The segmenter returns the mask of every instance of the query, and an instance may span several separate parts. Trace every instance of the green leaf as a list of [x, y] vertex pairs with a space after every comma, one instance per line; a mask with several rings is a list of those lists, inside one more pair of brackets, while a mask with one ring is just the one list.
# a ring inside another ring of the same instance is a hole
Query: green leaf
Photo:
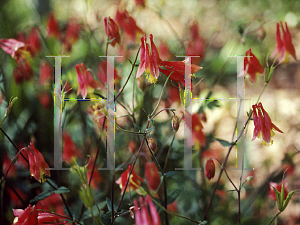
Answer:
[[232, 192], [237, 191], [235, 189], [233, 190], [228, 190], [225, 192]]
[[179, 171], [170, 171], [166, 173], [165, 172], [165, 177], [169, 177], [183, 173]]
[[220, 139], [216, 138], [215, 140], [218, 140], [216, 141], [221, 142], [219, 143], [225, 147], [227, 147], [235, 144], [235, 142], [231, 142], [231, 143], [225, 140]]
[[140, 132], [141, 128], [139, 126], [134, 123], [133, 122], [134, 127], [137, 132]]
[[[92, 210], [93, 212], [93, 215], [98, 216], [99, 214], [99, 213], [98, 209], [99, 208], [100, 210], [104, 208], [107, 204], [107, 202], [105, 201], [103, 201], [97, 204], [98, 205], [96, 206], [95, 204], [92, 208], [91, 207], [91, 210], [90, 210], [87, 209], [84, 213], [82, 217], [82, 220], [84, 220], [92, 217], [91, 211]], [[98, 207], [97, 209], [97, 206], [99, 206]]]
[[56, 190], [55, 189], [54, 193], [59, 194], [67, 193], [71, 191], [67, 188], [63, 186], [62, 186], [60, 187]]
[[241, 186], [247, 189], [251, 189], [251, 187], [247, 185], [245, 185]]
[[51, 190], [46, 190], [36, 196], [32, 199], [31, 199], [29, 203], [34, 203], [42, 200], [46, 198], [52, 194], [54, 192]]
[[218, 101], [219, 100], [213, 100], [215, 101], [210, 101], [207, 105], [208, 108], [212, 110], [212, 109], [216, 107], [220, 107], [221, 106]]
[[284, 211], [287, 206], [293, 195], [296, 191], [291, 191], [288, 195], [286, 199], [282, 208], [282, 211]]
[[169, 193], [168, 194], [168, 202], [167, 200], [168, 204], [172, 204], [177, 198], [180, 194], [180, 190], [179, 189], [175, 189], [177, 190], [174, 190]]
[[111, 200], [107, 197], [106, 196], [106, 200], [107, 206], [109, 211], [112, 211], [112, 207]]
[[282, 205], [280, 201], [280, 194], [277, 188], [276, 188], [272, 186], [275, 192], [277, 204], [278, 205], [278, 209], [281, 210], [282, 209], [281, 205]]

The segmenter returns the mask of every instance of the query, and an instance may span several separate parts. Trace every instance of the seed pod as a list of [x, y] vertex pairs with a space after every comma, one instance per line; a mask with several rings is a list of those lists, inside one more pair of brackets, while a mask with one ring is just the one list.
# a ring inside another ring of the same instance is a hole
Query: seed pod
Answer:
[[151, 149], [154, 153], [156, 151], [157, 147], [156, 141], [152, 138], [149, 138], [148, 142], [150, 150]]
[[179, 118], [175, 115], [174, 117], [173, 115], [172, 122], [172, 126], [174, 131], [177, 132], [179, 128], [180, 124], [179, 122]]
[[213, 178], [215, 174], [215, 165], [212, 159], [209, 159], [206, 163], [205, 170], [205, 174], [206, 176], [209, 180]]

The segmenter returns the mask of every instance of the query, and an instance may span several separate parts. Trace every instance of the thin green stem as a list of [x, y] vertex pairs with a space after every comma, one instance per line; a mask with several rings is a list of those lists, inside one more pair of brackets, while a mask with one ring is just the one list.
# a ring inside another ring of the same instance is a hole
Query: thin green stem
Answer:
[[280, 210], [273, 218], [268, 225], [271, 225], [276, 218], [281, 214]]

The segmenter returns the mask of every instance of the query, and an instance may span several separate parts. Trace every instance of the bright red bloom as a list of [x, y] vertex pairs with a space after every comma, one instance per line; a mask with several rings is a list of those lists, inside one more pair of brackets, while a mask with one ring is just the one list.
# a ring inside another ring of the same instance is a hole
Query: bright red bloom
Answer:
[[[277, 188], [277, 189], [281, 194], [282, 182], [278, 184], [279, 183], [271, 182], [270, 181], [269, 190], [269, 197], [275, 200], [273, 201], [276, 201], [276, 196], [275, 191], [273, 187]], [[283, 181], [284, 195], [284, 200], [285, 200], [288, 194], [287, 188], [287, 184], [286, 180]]]
[[[134, 200], [135, 218], [135, 224], [138, 225], [161, 225], [161, 221], [158, 213], [149, 195], [147, 195], [144, 202], [143, 197], [139, 196], [140, 207], [138, 206], [138, 202], [136, 199]], [[150, 210], [150, 216], [148, 210], [148, 209], [148, 205]]]
[[51, 65], [45, 62], [43, 62], [40, 66], [40, 76], [39, 81], [41, 85], [47, 85], [53, 78], [53, 69]]
[[105, 17], [104, 19], [105, 29], [106, 34], [109, 39], [110, 40], [115, 39], [110, 43], [113, 47], [117, 44], [116, 43], [120, 44], [120, 39], [119, 28], [117, 24], [116, 24], [114, 20], [109, 17]]
[[273, 124], [268, 114], [264, 109], [261, 103], [260, 101], [260, 103], [253, 105], [252, 104], [253, 112], [253, 119], [255, 128], [254, 128], [252, 141], [256, 139], [256, 137], [262, 138], [262, 143], [267, 146], [273, 144], [273, 140], [271, 139], [275, 134], [273, 130], [277, 130], [278, 132], [283, 133], [278, 127]]
[[48, 36], [51, 37], [59, 38], [61, 34], [60, 33], [58, 21], [56, 19], [53, 13], [50, 13], [50, 14], [47, 21], [47, 28]]
[[29, 162], [30, 168], [30, 174], [38, 181], [42, 183], [43, 182], [46, 180], [46, 176], [50, 177], [50, 172], [48, 164], [46, 163], [42, 154], [37, 150], [32, 142], [31, 142], [27, 149]]
[[[280, 25], [277, 22], [276, 37], [276, 43], [277, 41], [276, 47], [274, 51], [271, 56], [272, 58], [278, 55], [278, 58], [279, 62], [286, 62], [288, 61], [288, 57], [289, 53], [296, 61], [296, 55], [294, 45], [292, 44], [291, 35], [288, 28], [286, 21], [285, 24], [285, 29], [282, 22], [281, 20]], [[282, 39], [281, 36], [280, 27], [282, 31]]]
[[210, 180], [211, 179], [215, 176], [215, 165], [213, 159], [208, 159], [210, 160], [207, 160], [205, 168], [205, 173], [206, 177]]
[[115, 19], [119, 26], [123, 31], [125, 31], [126, 38], [134, 42], [136, 41], [136, 37], [138, 33], [143, 33], [143, 32], [137, 25], [133, 17], [130, 16], [128, 12], [124, 9], [120, 10], [120, 5], [117, 11]]
[[40, 33], [39, 29], [35, 27], [36, 28], [31, 29], [31, 30], [28, 36], [26, 43], [26, 47], [27, 51], [29, 51], [32, 57], [35, 57], [36, 55], [41, 49]]
[[19, 41], [18, 41], [14, 39], [0, 39], [0, 46], [3, 50], [3, 51], [12, 56], [12, 58], [16, 58], [17, 59], [18, 54], [18, 50], [26, 45], [24, 44], [26, 43]]
[[[244, 69], [245, 73], [249, 75], [249, 78], [252, 83], [254, 83], [256, 82], [257, 74], [262, 74], [264, 73], [264, 69], [262, 65], [260, 63], [256, 56], [252, 53], [251, 48], [248, 51], [247, 49], [244, 59]], [[250, 57], [247, 57], [248, 56]]]
[[[64, 209], [64, 204], [60, 195], [55, 193], [52, 193], [51, 195], [44, 199], [38, 202], [36, 206], [38, 208], [36, 209], [41, 209], [57, 213], [57, 214], [65, 216]], [[40, 212], [37, 213], [40, 215]], [[59, 217], [58, 219], [60, 219]], [[40, 220], [39, 221], [40, 223]]]
[[63, 160], [70, 163], [72, 159], [72, 158], [77, 159], [77, 157], [82, 158], [82, 155], [80, 151], [75, 144], [72, 139], [69, 133], [65, 132], [63, 134], [63, 152], [62, 156]]
[[157, 190], [158, 187], [160, 183], [160, 176], [157, 168], [154, 162], [146, 162], [145, 167], [145, 175], [149, 188], [154, 191]]
[[201, 56], [199, 57], [192, 57], [192, 63], [197, 64], [203, 59], [205, 55], [206, 43], [205, 39], [199, 34], [198, 24], [195, 22], [191, 25], [190, 30], [191, 38], [187, 45], [186, 50], [186, 54], [189, 56]]
[[67, 26], [66, 31], [64, 38], [64, 44], [65, 48], [67, 51], [71, 51], [72, 47], [72, 45], [79, 39], [80, 29], [81, 31], [81, 26], [77, 21], [77, 20], [73, 18], [73, 19], [70, 20]]
[[[184, 78], [185, 70], [185, 61], [169, 61], [171, 62], [166, 61], [162, 61], [160, 65], [161, 66], [165, 67], [166, 69], [159, 68], [159, 71], [163, 73], [167, 76], [169, 76], [171, 72], [172, 74], [170, 77], [170, 79], [177, 82], [179, 86], [179, 83], [185, 87], [185, 82]], [[202, 67], [192, 64], [191, 65], [191, 72], [192, 74], [195, 73], [201, 69], [202, 69]]]
[[83, 98], [87, 98], [86, 97], [88, 93], [92, 93], [94, 89], [99, 89], [100, 83], [97, 81], [95, 81], [91, 73], [91, 72], [88, 71], [83, 63], [75, 65], [75, 67], [77, 74], [77, 78], [79, 85], [77, 93], [78, 96], [80, 92]]
[[151, 33], [149, 36], [151, 47], [151, 57], [147, 41], [147, 37], [145, 34], [141, 39], [141, 45], [140, 60], [141, 62], [137, 71], [137, 73], [136, 78], [140, 77], [143, 73], [145, 71], [148, 80], [152, 83], [156, 83], [159, 75], [159, 65], [161, 61], [160, 57], [159, 59], [159, 54], [155, 45], [153, 41], [153, 36]]
[[31, 207], [30, 203], [27, 208], [25, 210], [19, 209], [13, 209], [13, 213], [15, 217], [12, 225], [39, 225], [38, 220], [38, 214], [36, 209], [35, 206]]
[[[122, 194], [125, 191], [125, 187], [128, 177], [130, 171], [132, 167], [132, 166], [130, 163], [128, 167], [121, 175], [121, 177], [115, 182], [120, 186]], [[134, 170], [133, 170], [131, 175], [129, 179], [130, 179], [128, 186], [131, 188], [133, 188], [135, 190], [139, 188], [142, 181], [143, 182], [144, 182], [144, 178], [143, 180], [139, 175], [136, 174]], [[126, 192], [127, 191], [129, 190], [127, 186]]]

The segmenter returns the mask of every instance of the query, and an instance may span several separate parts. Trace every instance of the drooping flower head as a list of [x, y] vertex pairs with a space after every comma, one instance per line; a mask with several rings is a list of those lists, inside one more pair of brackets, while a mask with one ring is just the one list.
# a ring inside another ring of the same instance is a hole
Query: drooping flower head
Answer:
[[141, 62], [138, 69], [136, 77], [140, 77], [144, 71], [146, 75], [148, 80], [152, 83], [156, 83], [159, 76], [159, 66], [161, 62], [158, 51], [153, 41], [153, 35], [151, 34], [149, 35], [151, 51], [151, 55], [150, 56], [150, 51], [147, 42], [147, 36], [141, 37], [141, 43], [140, 60]]
[[60, 36], [61, 36], [58, 22], [55, 17], [53, 13], [50, 13], [50, 14], [47, 21], [47, 35], [50, 37], [60, 38]]
[[120, 44], [120, 39], [119, 28], [118, 26], [113, 19], [109, 17], [105, 17], [104, 20], [105, 28], [105, 32], [108, 38], [111, 40], [113, 39], [110, 44], [114, 47], [117, 43]]
[[129, 186], [135, 190], [139, 188], [142, 181], [143, 182], [144, 182], [144, 178], [143, 180], [139, 175], [136, 174], [134, 170], [133, 170], [131, 175], [129, 179], [130, 179], [129, 183], [125, 191], [125, 188], [126, 184], [130, 170], [131, 170], [132, 166], [130, 163], [128, 167], [121, 175], [121, 177], [115, 182], [120, 185], [121, 191], [122, 193], [129, 190]]
[[30, 174], [38, 181], [42, 183], [46, 180], [46, 176], [50, 177], [50, 172], [48, 164], [46, 163], [42, 154], [37, 150], [32, 142], [31, 142], [27, 149], [29, 162], [30, 168]]
[[[191, 130], [192, 137], [192, 141], [195, 146], [195, 149], [200, 149], [200, 146], [205, 146], [206, 142], [206, 138], [203, 132], [203, 126], [201, 122], [201, 119], [200, 114], [196, 113], [195, 113], [191, 115], [192, 119], [192, 124], [186, 123], [187, 127]], [[188, 113], [187, 111], [186, 113]]]
[[249, 75], [249, 78], [252, 83], [255, 83], [258, 74], [262, 74], [264, 73], [264, 69], [262, 65], [260, 63], [256, 56], [252, 53], [251, 48], [248, 51], [247, 49], [244, 59], [244, 72]]
[[[296, 60], [297, 60], [295, 50], [293, 43], [292, 45], [291, 35], [288, 28], [286, 21], [285, 24], [285, 29], [281, 20], [280, 24], [278, 23], [277, 22], [276, 37], [276, 43], [277, 41], [276, 47], [274, 51], [271, 56], [272, 58], [276, 56], [278, 56], [279, 63], [280, 62], [288, 62], [288, 56], [290, 55]], [[282, 32], [282, 36], [281, 34]]]
[[[142, 196], [139, 197], [140, 207], [138, 206], [138, 202], [136, 199], [134, 200], [135, 220], [135, 225], [161, 225], [161, 221], [158, 213], [149, 195], [147, 195], [144, 201]], [[149, 214], [148, 205], [150, 210], [150, 216]]]
[[278, 127], [273, 124], [268, 114], [264, 109], [261, 103], [260, 101], [260, 103], [253, 105], [252, 104], [253, 112], [253, 119], [255, 128], [254, 128], [252, 141], [256, 139], [256, 137], [262, 138], [262, 143], [267, 146], [273, 144], [273, 140], [271, 138], [275, 135], [274, 130], [279, 131], [277, 132], [283, 133]]
[[39, 225], [38, 220], [38, 214], [36, 209], [35, 206], [31, 207], [30, 203], [27, 208], [25, 210], [19, 209], [13, 209], [13, 213], [15, 217], [12, 225], [20, 225], [18, 224], [25, 225]]
[[25, 46], [25, 43], [14, 39], [0, 39], [0, 46], [3, 50], [3, 51], [12, 56], [12, 58], [16, 58], [17, 60], [19, 54], [18, 53], [20, 52], [21, 48]]
[[65, 35], [63, 41], [65, 48], [67, 51], [71, 51], [72, 47], [72, 46], [79, 38], [80, 33], [81, 29], [81, 25], [79, 24], [75, 18], [73, 18], [69, 20], [66, 30]]
[[160, 176], [157, 168], [154, 162], [146, 162], [145, 167], [145, 175], [149, 188], [154, 191], [157, 189], [160, 183]]

